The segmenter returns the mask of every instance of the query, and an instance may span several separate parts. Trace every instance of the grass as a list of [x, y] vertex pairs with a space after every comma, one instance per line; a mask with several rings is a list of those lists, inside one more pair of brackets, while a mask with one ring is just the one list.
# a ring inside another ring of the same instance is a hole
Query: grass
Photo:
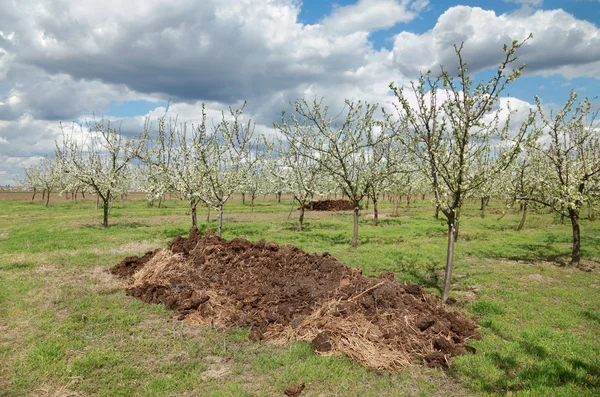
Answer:
[[[283, 347], [247, 341], [248, 330], [190, 327], [173, 319], [162, 305], [150, 305], [126, 296], [118, 281], [104, 271], [125, 257], [166, 245], [175, 235], [188, 233], [190, 220], [183, 202], [168, 200], [165, 208], [149, 208], [141, 199], [115, 202], [108, 231], [100, 227], [102, 212], [94, 209], [94, 200], [77, 201], [52, 200], [46, 209], [40, 201], [0, 200], [0, 396], [55, 395], [146, 396], [166, 395], [241, 396], [279, 396], [288, 385], [302, 381], [308, 385], [302, 396], [413, 396], [505, 394], [571, 396], [600, 394], [600, 274], [560, 266], [570, 256], [571, 228], [549, 213], [531, 214], [523, 231], [514, 231], [520, 216], [503, 210], [500, 203], [492, 203], [485, 219], [480, 218], [476, 202], [465, 207], [457, 246], [452, 296], [465, 304], [463, 309], [480, 320], [482, 338], [471, 342], [477, 353], [458, 356], [448, 371], [415, 367], [390, 375], [367, 370], [343, 357], [318, 357], [306, 343], [293, 343]], [[446, 241], [444, 221], [433, 219], [429, 202], [417, 200], [411, 210], [390, 218], [391, 207], [383, 202], [381, 225], [374, 228], [366, 208], [360, 222], [358, 249], [350, 249], [352, 218], [350, 213], [307, 213], [304, 233], [296, 232], [294, 215], [288, 220], [290, 201], [279, 203], [269, 198], [257, 200], [254, 210], [237, 199], [225, 206], [224, 238], [242, 237], [255, 241], [260, 238], [295, 245], [309, 252], [329, 252], [350, 266], [360, 266], [367, 275], [393, 270], [398, 280], [420, 284], [439, 294], [445, 256]], [[600, 260], [600, 224], [583, 220], [582, 241], [584, 262], [597, 268]], [[215, 221], [198, 225], [201, 230], [216, 227]], [[199, 210], [199, 221], [207, 215]]]

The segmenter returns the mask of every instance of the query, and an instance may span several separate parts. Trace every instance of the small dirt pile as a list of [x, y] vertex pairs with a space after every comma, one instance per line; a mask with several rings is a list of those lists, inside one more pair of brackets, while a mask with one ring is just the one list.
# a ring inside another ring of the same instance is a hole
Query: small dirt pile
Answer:
[[347, 200], [323, 200], [319, 201], [313, 201], [303, 207], [307, 210], [320, 211], [342, 211], [353, 210], [354, 206], [352, 202]]
[[176, 312], [179, 318], [193, 323], [251, 327], [250, 339], [286, 342], [293, 339], [309, 341], [316, 351], [330, 354], [343, 353], [368, 367], [384, 370], [392, 370], [416, 362], [423, 362], [429, 366], [447, 365], [451, 357], [465, 351], [465, 341], [476, 336], [476, 325], [459, 312], [447, 312], [437, 298], [417, 286], [397, 283], [390, 272], [377, 278], [363, 276], [360, 270], [347, 267], [328, 254], [310, 255], [292, 246], [260, 241], [254, 244], [244, 239], [223, 240], [210, 231], [204, 236], [192, 228], [189, 239], [177, 236], [166, 249], [158, 249], [141, 257], [128, 257], [112, 269], [112, 273], [126, 279], [128, 294], [152, 303], [163, 303]]

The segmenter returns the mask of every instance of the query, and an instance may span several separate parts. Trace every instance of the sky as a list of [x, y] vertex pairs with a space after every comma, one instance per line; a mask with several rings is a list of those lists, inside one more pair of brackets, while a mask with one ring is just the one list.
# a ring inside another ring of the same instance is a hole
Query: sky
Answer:
[[520, 49], [515, 67], [526, 64], [525, 74], [504, 91], [513, 108], [525, 114], [537, 94], [546, 107], [562, 106], [573, 88], [582, 96], [600, 96], [600, 0], [499, 0], [495, 1], [405, 0], [155, 0], [70, 0], [1, 0], [0, 5], [0, 185], [17, 185], [24, 167], [38, 162], [42, 156], [52, 156], [56, 140], [62, 140], [63, 127], [69, 133], [72, 124], [106, 118], [128, 135], [142, 131], [145, 119], [162, 117], [169, 103], [168, 115], [190, 123], [200, 119], [202, 102], [207, 106], [209, 117], [218, 117], [221, 111], [247, 102], [244, 113], [256, 122], [257, 130], [270, 133], [282, 110], [291, 110], [290, 103], [299, 98], [322, 98], [334, 108], [342, 106], [345, 98], [391, 106], [393, 99], [388, 84], [408, 85], [424, 71], [455, 67], [454, 45], [464, 43], [463, 55], [476, 82], [495, 69], [503, 56], [502, 45], [534, 35]]

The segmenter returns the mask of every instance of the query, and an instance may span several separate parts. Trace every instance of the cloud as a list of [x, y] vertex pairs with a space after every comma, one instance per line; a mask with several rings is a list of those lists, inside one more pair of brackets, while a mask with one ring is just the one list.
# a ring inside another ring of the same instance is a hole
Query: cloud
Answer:
[[504, 44], [509, 44], [514, 40], [522, 40], [532, 33], [534, 37], [519, 50], [518, 67], [523, 63], [527, 64], [526, 73], [547, 75], [557, 73], [569, 78], [576, 77], [587, 77], [600, 78], [600, 70], [597, 66], [600, 61], [600, 29], [591, 23], [579, 20], [562, 10], [539, 10], [530, 15], [510, 14], [496, 15], [495, 11], [488, 11], [475, 7], [457, 6], [449, 9], [440, 16], [434, 28], [422, 34], [403, 32], [396, 36], [393, 51], [394, 62], [402, 73], [415, 77], [419, 72], [438, 68], [440, 64], [445, 65], [448, 70], [454, 70], [457, 61], [453, 46], [465, 41], [464, 57], [469, 65], [469, 69], [474, 71], [496, 66], [503, 55], [502, 48]]
[[420, 0], [412, 3], [408, 0], [396, 1], [398, 0], [359, 0], [357, 3], [346, 6], [335, 8], [331, 15], [324, 19], [323, 26], [327, 29], [339, 33], [350, 33], [359, 31], [370, 32], [382, 29], [388, 29], [401, 22], [408, 22], [414, 19], [422, 9], [428, 5], [428, 1]]
[[[271, 123], [280, 118], [282, 109], [292, 110], [288, 102], [303, 97], [309, 100], [323, 97], [333, 113], [341, 109], [344, 98], [377, 102], [389, 108], [392, 102], [388, 86], [390, 80], [404, 86], [421, 71], [443, 64], [450, 67], [456, 59], [452, 45], [466, 39], [465, 56], [472, 71], [497, 65], [503, 43], [525, 38], [531, 30], [536, 36], [521, 49], [521, 61], [528, 62], [528, 71], [542, 75], [556, 73], [569, 77], [586, 76], [598, 77], [600, 70], [600, 35], [595, 25], [576, 19], [563, 11], [541, 11], [528, 15], [517, 14], [499, 15], [479, 8], [453, 7], [440, 16], [434, 28], [422, 34], [404, 32], [395, 37], [393, 50], [376, 50], [369, 40], [369, 33], [414, 20], [429, 4], [428, 0], [358, 0], [355, 4], [337, 7], [317, 24], [303, 24], [298, 21], [301, 3], [297, 0], [193, 0], [182, 2], [161, 0], [99, 1], [91, 0], [42, 2], [38, 0], [0, 1], [0, 137], [7, 141], [0, 144], [1, 170], [26, 158], [52, 154], [55, 138], [61, 136], [58, 121], [90, 120], [93, 112], [101, 117], [112, 103], [134, 100], [164, 101], [171, 99], [170, 115], [179, 114], [179, 121], [198, 122], [202, 101], [215, 114], [231, 105], [236, 107], [248, 99], [245, 114], [257, 121], [257, 130], [272, 131]], [[139, 133], [146, 114], [122, 119], [113, 119], [127, 136]], [[162, 115], [164, 109], [158, 108], [148, 114], [154, 117]], [[5, 173], [0, 182], [7, 182]]]
[[527, 6], [540, 6], [543, 4], [543, 0], [504, 0], [504, 2], [513, 3], [519, 4]]

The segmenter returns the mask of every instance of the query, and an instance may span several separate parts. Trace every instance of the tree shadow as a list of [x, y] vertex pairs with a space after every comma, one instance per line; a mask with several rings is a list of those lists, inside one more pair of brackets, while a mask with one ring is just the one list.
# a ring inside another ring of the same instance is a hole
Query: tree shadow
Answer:
[[586, 362], [580, 359], [572, 359], [556, 353], [537, 343], [510, 336], [492, 327], [486, 327], [507, 343], [517, 343], [519, 355], [512, 352], [493, 351], [485, 353], [480, 350], [477, 354], [485, 354], [486, 359], [490, 360], [496, 369], [503, 373], [499, 376], [490, 376], [486, 373], [470, 372], [467, 376], [478, 380], [484, 392], [493, 394], [500, 393], [507, 393], [524, 390], [539, 390], [543, 388], [558, 388], [573, 384], [592, 392], [600, 392], [600, 362]]
[[426, 269], [422, 269], [409, 263], [402, 261], [400, 265], [396, 268], [395, 272], [401, 274], [407, 280], [423, 287], [435, 290], [441, 294], [442, 292], [442, 283], [439, 277], [437, 265], [433, 263], [429, 264]]

